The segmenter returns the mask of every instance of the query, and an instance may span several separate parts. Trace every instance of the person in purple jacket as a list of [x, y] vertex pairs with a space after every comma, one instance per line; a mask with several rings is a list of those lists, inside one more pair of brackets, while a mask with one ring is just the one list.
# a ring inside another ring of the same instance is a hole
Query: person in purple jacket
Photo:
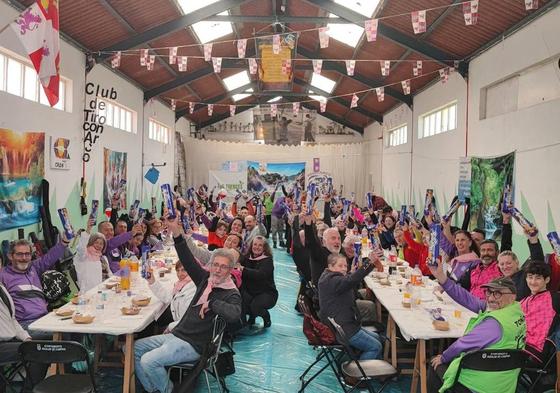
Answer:
[[125, 255], [127, 252], [126, 244], [137, 234], [143, 234], [143, 232], [141, 224], [137, 224], [133, 226], [131, 231], [125, 232], [115, 236], [113, 225], [108, 221], [103, 221], [98, 224], [98, 231], [104, 235], [107, 243], [105, 254], [109, 263], [110, 269], [114, 273], [120, 269], [119, 262]]
[[[56, 262], [62, 257], [69, 242], [62, 231], [60, 237], [60, 242], [49, 250], [48, 253], [41, 257], [32, 261], [32, 253], [31, 244], [26, 240], [22, 239], [12, 242], [9, 249], [8, 255], [11, 265], [4, 267], [0, 272], [0, 281], [8, 291], [13, 300], [15, 308], [15, 317], [23, 329], [27, 330], [30, 324], [48, 313], [47, 306], [47, 301], [44, 295], [41, 280], [41, 275], [46, 271], [52, 269]], [[38, 336], [42, 337], [42, 333], [31, 332], [32, 337]]]

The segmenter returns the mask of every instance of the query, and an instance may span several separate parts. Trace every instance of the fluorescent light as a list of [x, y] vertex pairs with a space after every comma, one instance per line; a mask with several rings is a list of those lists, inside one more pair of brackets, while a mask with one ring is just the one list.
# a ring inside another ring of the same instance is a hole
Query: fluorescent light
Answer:
[[281, 96], [277, 96], [267, 101], [269, 103], [273, 103], [281, 100], [282, 98]]
[[178, 0], [178, 2], [184, 14], [187, 14], [217, 2], [218, 0]]
[[[365, 29], [355, 24], [332, 24], [328, 23], [327, 26], [327, 34], [331, 37], [343, 43], [352, 47], [356, 47]], [[337, 17], [333, 14], [330, 14], [329, 17]]]
[[250, 83], [250, 79], [248, 74], [247, 71], [243, 71], [236, 74], [235, 74], [223, 79], [223, 83], [224, 83], [228, 91], [230, 91], [238, 88], [244, 85], [246, 85]]
[[316, 88], [330, 94], [334, 88], [336, 82], [319, 74], [313, 73], [313, 75], [311, 81], [311, 85]]
[[376, 8], [379, 3], [379, 0], [334, 0], [334, 2], [369, 18], [372, 16]]
[[[243, 93], [239, 93], [232, 96], [233, 101], [236, 102], [240, 100], [244, 99], [252, 95], [250, 94]], [[251, 88], [252, 89], [247, 89], [246, 92], [251, 92], [255, 91]]]

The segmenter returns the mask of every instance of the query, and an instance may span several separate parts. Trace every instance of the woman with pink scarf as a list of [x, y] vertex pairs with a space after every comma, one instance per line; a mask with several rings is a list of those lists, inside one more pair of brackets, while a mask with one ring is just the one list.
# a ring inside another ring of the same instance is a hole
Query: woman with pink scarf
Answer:
[[95, 224], [90, 220], [85, 231], [81, 231], [77, 248], [77, 253], [74, 259], [74, 263], [76, 270], [80, 291], [84, 293], [98, 285], [103, 281], [103, 264], [105, 264], [105, 271], [110, 272], [106, 258], [103, 255], [107, 243], [103, 233], [98, 233], [90, 234], [92, 226]]
[[[468, 231], [462, 230], [458, 230], [453, 235], [454, 243], [454, 247], [456, 251], [455, 257], [448, 262], [448, 272], [451, 278], [456, 281], [460, 280], [464, 273], [480, 263], [479, 253], [477, 245], [472, 239], [471, 235]], [[449, 256], [451, 254], [450, 250], [446, 250]]]

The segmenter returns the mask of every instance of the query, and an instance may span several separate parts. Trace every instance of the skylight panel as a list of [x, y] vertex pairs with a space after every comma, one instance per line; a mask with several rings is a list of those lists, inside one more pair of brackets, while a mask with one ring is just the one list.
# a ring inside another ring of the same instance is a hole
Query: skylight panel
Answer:
[[202, 44], [210, 42], [222, 37], [233, 33], [233, 29], [230, 22], [208, 21], [201, 21], [191, 26], [197, 36], [199, 40]]
[[313, 73], [313, 75], [311, 81], [311, 85], [316, 88], [330, 94], [334, 88], [336, 82], [319, 74]]
[[366, 17], [371, 18], [376, 8], [379, 3], [379, 0], [334, 0], [334, 2], [341, 5]]
[[281, 96], [277, 96], [267, 101], [269, 103], [273, 103], [281, 100], [282, 98]]
[[[331, 37], [339, 41], [352, 47], [356, 47], [365, 29], [355, 24], [346, 24], [330, 23], [326, 25], [328, 27], [327, 34]], [[335, 17], [337, 16], [331, 13], [329, 17]]]
[[[250, 96], [251, 96], [251, 94], [243, 93], [239, 93], [232, 96], [233, 101], [236, 102], [240, 100], [244, 99]], [[246, 92], [251, 92], [255, 91], [251, 88], [249, 89], [247, 89]]]
[[184, 14], [187, 14], [210, 5], [219, 1], [220, 0], [178, 0], [178, 2]]
[[235, 74], [223, 79], [223, 83], [224, 83], [228, 91], [230, 91], [238, 88], [244, 85], [246, 85], [250, 83], [250, 79], [248, 74], [247, 71], [243, 71], [236, 74]]

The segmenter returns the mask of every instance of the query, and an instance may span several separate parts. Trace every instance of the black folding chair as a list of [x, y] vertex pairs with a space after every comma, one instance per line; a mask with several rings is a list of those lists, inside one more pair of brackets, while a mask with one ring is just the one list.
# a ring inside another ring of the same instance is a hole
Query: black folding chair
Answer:
[[558, 352], [557, 343], [560, 334], [556, 331], [551, 337], [547, 338], [544, 346], [543, 359], [537, 359], [534, 355], [527, 351], [529, 361], [521, 372], [520, 383], [527, 389], [527, 393], [539, 393], [555, 389], [558, 372], [558, 368], [560, 365], [560, 352]]
[[33, 388], [33, 393], [58, 393], [62, 391], [66, 393], [93, 393], [97, 392], [95, 384], [94, 376], [87, 349], [82, 345], [73, 341], [61, 341], [34, 340], [23, 342], [18, 349], [25, 366], [26, 372], [30, 375], [30, 363], [48, 364], [55, 363], [70, 363], [80, 361], [86, 361], [88, 368], [88, 373], [84, 375], [73, 374], [53, 375], [36, 384]]
[[[353, 392], [357, 389], [362, 389], [366, 388], [370, 393], [380, 393], [392, 379], [396, 377], [400, 374], [400, 370], [395, 368], [389, 363], [384, 360], [378, 359], [360, 360], [356, 352], [352, 347], [342, 328], [334, 319], [329, 317], [329, 321], [336, 333], [338, 342], [343, 345], [346, 354], [349, 356], [350, 360], [345, 362], [340, 365], [341, 375], [354, 381], [360, 381], [356, 383], [348, 390], [343, 387], [344, 391], [347, 393]], [[371, 385], [374, 380], [378, 381], [381, 385], [378, 391]]]
[[[23, 383], [25, 376], [21, 373], [24, 367], [23, 363], [19, 362], [7, 362], [3, 363], [0, 363], [0, 383], [3, 384], [6, 389], [5, 391], [6, 393], [13, 392], [17, 392], [21, 391], [21, 388], [17, 387], [14, 381], [17, 376]], [[1, 390], [1, 385], [0, 386], [0, 392]]]

